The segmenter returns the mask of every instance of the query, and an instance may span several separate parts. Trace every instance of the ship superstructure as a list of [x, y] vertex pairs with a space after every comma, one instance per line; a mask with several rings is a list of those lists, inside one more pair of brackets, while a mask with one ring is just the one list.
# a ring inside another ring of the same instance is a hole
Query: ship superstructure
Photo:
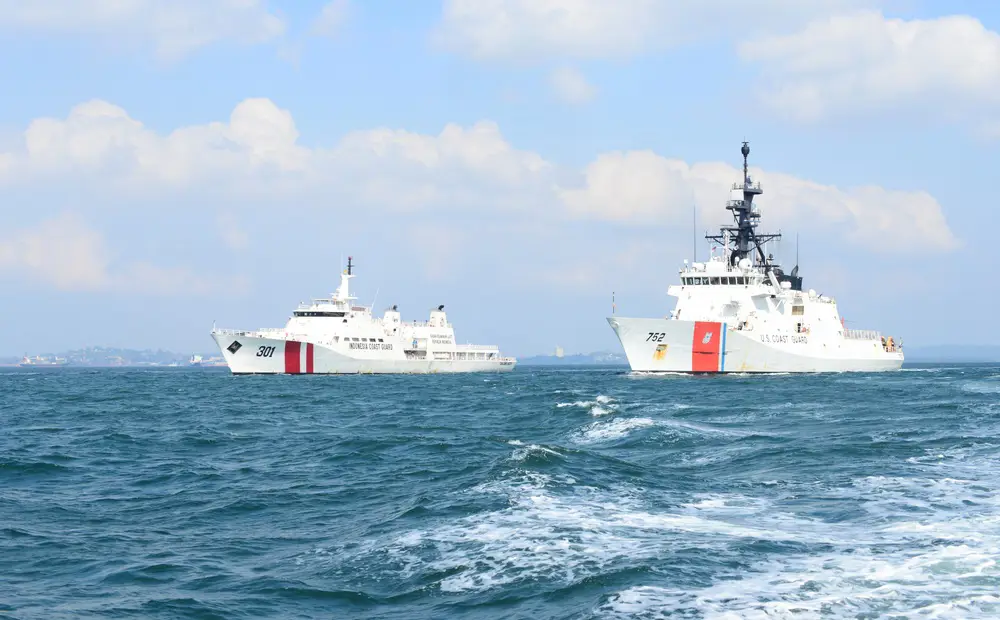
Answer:
[[350, 280], [355, 277], [353, 260], [350, 256], [338, 289], [331, 297], [316, 299], [298, 306], [284, 327], [246, 331], [213, 328], [212, 334], [232, 372], [237, 374], [318, 374], [369, 373], [418, 373], [512, 371], [517, 360], [502, 355], [496, 345], [456, 344], [453, 325], [448, 320], [443, 305], [431, 310], [427, 321], [403, 321], [397, 305], [388, 308], [381, 317], [373, 316], [371, 306], [355, 305], [356, 298], [350, 295]]
[[787, 275], [766, 250], [766, 243], [781, 238], [779, 233], [757, 233], [761, 213], [753, 198], [763, 193], [760, 183], [753, 183], [748, 169], [749, 144], [744, 142], [741, 151], [744, 159], [743, 182], [734, 184], [726, 207], [733, 215], [733, 224], [721, 227], [718, 235], [705, 235], [718, 248], [707, 261], [687, 263], [679, 270], [680, 282], [668, 288], [668, 294], [678, 299], [674, 309], [664, 318], [607, 318], [620, 340], [633, 371], [663, 372], [802, 372], [895, 370], [903, 363], [902, 342], [875, 331], [847, 329], [838, 311], [836, 300], [811, 289], [804, 291], [797, 264]]

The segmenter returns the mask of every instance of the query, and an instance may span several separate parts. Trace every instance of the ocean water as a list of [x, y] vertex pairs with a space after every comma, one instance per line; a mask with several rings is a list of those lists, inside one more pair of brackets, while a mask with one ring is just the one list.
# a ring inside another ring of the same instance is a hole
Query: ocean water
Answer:
[[413, 377], [232, 377], [225, 371], [188, 369], [136, 370], [45, 369], [0, 371], [0, 618], [1000, 618], [1000, 366], [912, 367], [897, 373], [812, 376], [639, 377], [618, 369], [520, 368], [511, 374]]

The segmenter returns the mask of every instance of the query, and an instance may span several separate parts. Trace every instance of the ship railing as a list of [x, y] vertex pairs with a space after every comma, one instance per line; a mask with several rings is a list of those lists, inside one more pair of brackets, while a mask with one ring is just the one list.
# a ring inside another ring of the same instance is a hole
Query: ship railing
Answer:
[[757, 190], [762, 190], [760, 182], [752, 183], [745, 183], [737, 182], [732, 184], [732, 190], [742, 190], [746, 189]]
[[213, 333], [232, 336], [255, 337], [270, 337], [279, 336], [284, 337], [287, 331], [283, 329], [267, 328], [263, 328], [256, 330], [246, 330], [219, 328], [214, 328]]
[[844, 338], [855, 340], [862, 340], [881, 341], [881, 333], [875, 330], [864, 330], [844, 329]]
[[229, 329], [221, 328], [215, 328], [212, 333], [234, 336], [246, 336], [250, 334], [250, 331], [246, 330]]
[[429, 320], [425, 321], [411, 320], [413, 321], [404, 321], [400, 323], [403, 325], [421, 327], [429, 326], [442, 329], [449, 328], [453, 327], [450, 322], [446, 322], [442, 324], [435, 325], [431, 325]]
[[499, 351], [498, 347], [495, 345], [484, 345], [464, 344], [460, 344], [455, 347], [456, 352], [481, 351]]

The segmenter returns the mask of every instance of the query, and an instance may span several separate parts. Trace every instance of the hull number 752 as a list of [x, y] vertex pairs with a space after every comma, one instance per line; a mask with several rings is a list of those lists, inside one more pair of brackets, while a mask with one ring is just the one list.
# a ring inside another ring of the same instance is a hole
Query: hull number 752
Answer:
[[648, 342], [662, 342], [666, 334], [662, 332], [650, 332], [646, 340]]

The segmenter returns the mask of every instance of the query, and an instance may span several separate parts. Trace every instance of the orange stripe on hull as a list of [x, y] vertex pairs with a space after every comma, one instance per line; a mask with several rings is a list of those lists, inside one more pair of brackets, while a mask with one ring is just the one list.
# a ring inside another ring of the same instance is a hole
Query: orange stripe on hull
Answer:
[[719, 364], [722, 336], [722, 324], [718, 322], [705, 322], [697, 321], [694, 326], [692, 346], [692, 372], [719, 372], [720, 368]]

